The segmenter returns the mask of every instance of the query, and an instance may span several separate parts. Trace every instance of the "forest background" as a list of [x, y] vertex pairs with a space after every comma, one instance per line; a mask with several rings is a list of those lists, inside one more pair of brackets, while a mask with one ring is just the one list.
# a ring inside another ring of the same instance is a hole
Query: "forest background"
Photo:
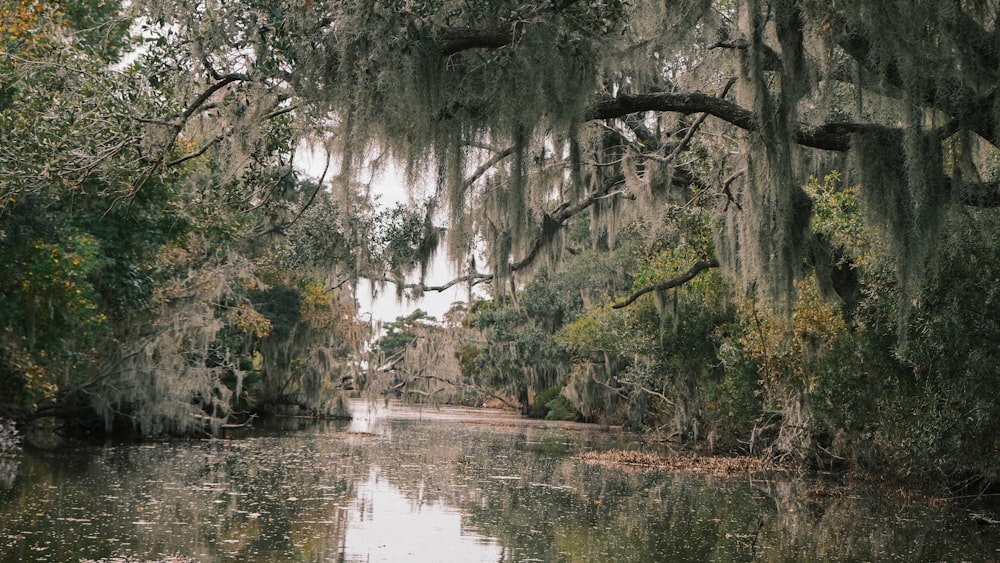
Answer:
[[[0, 415], [25, 431], [46, 425], [73, 436], [122, 432], [136, 437], [209, 432], [270, 412], [336, 415], [347, 392], [477, 404], [494, 397], [536, 415], [621, 425], [713, 451], [739, 451], [802, 467], [841, 467], [960, 491], [993, 487], [1000, 481], [998, 253], [1000, 29], [997, 4], [986, 0], [821, 2], [808, 0], [488, 0], [197, 1], [189, 0], [2, 0], [0, 14]], [[357, 311], [356, 290], [364, 284], [410, 297], [463, 285], [482, 296], [434, 320], [417, 311], [382, 327]], [[409, 196], [406, 204], [380, 205], [370, 178], [391, 166], [402, 170]], [[445, 257], [458, 275], [435, 288], [422, 280], [433, 257]], [[328, 155], [317, 178], [295, 168], [296, 155], [307, 148]]]

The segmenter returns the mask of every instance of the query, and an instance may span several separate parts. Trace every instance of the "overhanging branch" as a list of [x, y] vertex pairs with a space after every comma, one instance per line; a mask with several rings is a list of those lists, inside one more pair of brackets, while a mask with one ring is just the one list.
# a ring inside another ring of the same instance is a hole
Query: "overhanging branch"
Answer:
[[[609, 100], [596, 103], [585, 111], [584, 118], [588, 120], [615, 119], [634, 113], [650, 111], [672, 112], [685, 114], [704, 113], [720, 119], [748, 132], [756, 132], [759, 126], [753, 112], [725, 99], [701, 92], [688, 93], [660, 93], [629, 95], [621, 95]], [[850, 135], [876, 126], [866, 124], [846, 123], [835, 123], [809, 128], [799, 128], [793, 132], [793, 141], [799, 145], [818, 149], [845, 152], [850, 149]]]
[[653, 284], [648, 285], [637, 291], [623, 301], [612, 305], [612, 309], [620, 309], [630, 305], [643, 295], [655, 291], [660, 291], [670, 289], [685, 284], [691, 280], [701, 272], [707, 269], [720, 266], [718, 260], [714, 258], [705, 258], [695, 263], [692, 267], [682, 274], [673, 278]]
[[504, 47], [511, 43], [515, 37], [514, 31], [498, 30], [487, 30], [471, 28], [449, 28], [442, 31], [438, 37], [436, 43], [441, 54], [446, 57], [453, 55], [466, 50], [479, 48], [494, 49]]

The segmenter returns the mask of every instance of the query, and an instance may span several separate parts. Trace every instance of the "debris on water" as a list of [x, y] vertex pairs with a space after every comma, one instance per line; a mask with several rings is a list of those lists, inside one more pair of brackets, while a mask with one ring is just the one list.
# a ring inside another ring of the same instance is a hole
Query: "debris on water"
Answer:
[[117, 557], [95, 560], [85, 559], [81, 559], [79, 563], [195, 563], [196, 560], [190, 558], [178, 556], [169, 556], [159, 559], [152, 560], [136, 559], [129, 557]]
[[528, 484], [533, 487], [549, 488], [557, 490], [573, 490], [575, 487], [568, 485], [556, 485], [547, 483], [537, 482], [532, 482]]
[[739, 456], [727, 457], [717, 456], [706, 457], [684, 456], [680, 455], [665, 457], [650, 453], [631, 450], [610, 450], [601, 452], [588, 451], [581, 454], [580, 458], [587, 463], [635, 471], [666, 471], [688, 473], [723, 475], [732, 475], [765, 470], [764, 461], [756, 457]]
[[984, 513], [971, 513], [970, 516], [971, 520], [977, 524], [985, 526], [996, 526], [1000, 525], [1000, 517], [998, 517]]

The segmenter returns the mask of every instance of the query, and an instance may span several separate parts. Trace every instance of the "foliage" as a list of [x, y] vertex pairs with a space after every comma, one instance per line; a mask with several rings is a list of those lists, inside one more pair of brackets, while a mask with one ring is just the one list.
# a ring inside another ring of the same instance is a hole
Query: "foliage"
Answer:
[[544, 404], [548, 411], [545, 416], [545, 420], [553, 420], [574, 421], [579, 420], [580, 416], [578, 412], [567, 398], [561, 395], [559, 395]]
[[[372, 356], [378, 367], [364, 381], [365, 390], [371, 394], [377, 393], [397, 397], [408, 402], [462, 404], [472, 406], [482, 405], [489, 398], [496, 396], [497, 390], [484, 382], [477, 371], [476, 360], [481, 352], [479, 334], [461, 323], [449, 323], [443, 326], [421, 309], [416, 310], [385, 325], [384, 333], [377, 343], [376, 354]], [[451, 313], [461, 308], [454, 304]]]
[[561, 387], [555, 386], [538, 393], [535, 397], [528, 416], [549, 420], [555, 420], [574, 421], [579, 419], [579, 414], [567, 398], [561, 395]]
[[[789, 460], [804, 461], [813, 453], [815, 428], [813, 409], [834, 412], [843, 408], [843, 404], [833, 402], [839, 387], [854, 368], [850, 338], [846, 324], [836, 305], [821, 298], [815, 277], [810, 277], [797, 284], [797, 296], [791, 319], [763, 317], [753, 303], [746, 304], [740, 316], [746, 324], [740, 343], [744, 359], [752, 363], [758, 372], [763, 411], [781, 414], [777, 437], [771, 446], [773, 455]], [[852, 413], [844, 412], [838, 422], [847, 423]], [[820, 402], [819, 397], [826, 399], [826, 404], [813, 405]]]
[[384, 334], [379, 338], [377, 345], [384, 358], [393, 358], [402, 353], [404, 349], [412, 343], [416, 336], [413, 330], [417, 324], [435, 323], [436, 319], [424, 311], [418, 308], [406, 316], [398, 316], [395, 321], [387, 323], [383, 326]]
[[[720, 376], [716, 349], [720, 344], [721, 327], [732, 321], [733, 312], [726, 297], [727, 288], [718, 274], [701, 274], [681, 287], [667, 292], [652, 292], [627, 308], [614, 308], [608, 300], [593, 304], [563, 328], [557, 338], [573, 356], [574, 368], [565, 394], [585, 416], [598, 416], [638, 428], [665, 429], [667, 433], [689, 439], [704, 436], [718, 421], [716, 389]], [[648, 220], [641, 219], [624, 229], [619, 241], [624, 254], [619, 257], [620, 263], [633, 267], [635, 274], [631, 288], [619, 288], [616, 293], [627, 289], [638, 290], [675, 276], [712, 251], [711, 226], [705, 209], [671, 208], [672, 222], [653, 236], [634, 236], [647, 231]]]
[[426, 268], [438, 244], [438, 231], [431, 223], [426, 209], [413, 208], [399, 204], [391, 208], [379, 210], [373, 218], [375, 229], [372, 237], [373, 249], [373, 259], [383, 264], [386, 271], [399, 280], [406, 274], [419, 266], [426, 274]]
[[[868, 224], [878, 226], [898, 257], [897, 271], [906, 291], [930, 257], [944, 210], [979, 185], [980, 155], [995, 143], [992, 108], [990, 17], [974, 6], [933, 3], [859, 3], [832, 9], [820, 3], [684, 2], [668, 8], [657, 2], [397, 2], [263, 3], [251, 0], [204, 9], [188, 0], [149, 0], [136, 6], [147, 16], [153, 54], [143, 62], [156, 67], [158, 84], [179, 98], [193, 97], [199, 87], [229, 84], [233, 93], [215, 101], [227, 152], [263, 165], [284, 151], [245, 150], [266, 145], [265, 139], [321, 135], [330, 140], [345, 176], [367, 173], [395, 159], [403, 164], [416, 196], [429, 178], [435, 183], [433, 211], [442, 210], [448, 221], [450, 258], [463, 263], [477, 244], [499, 289], [517, 269], [564, 256], [566, 217], [590, 210], [591, 231], [613, 248], [621, 226], [653, 209], [689, 202], [700, 192], [720, 202], [717, 244], [722, 264], [739, 282], [788, 314], [804, 257], [814, 250], [809, 233], [812, 201], [801, 188], [821, 160], [816, 150], [852, 154]], [[291, 120], [271, 128], [275, 113]], [[842, 70], [854, 63], [862, 70], [853, 75]], [[655, 230], [666, 221], [647, 216]]]
[[475, 358], [476, 373], [484, 385], [516, 398], [526, 412], [530, 409], [532, 396], [561, 382], [567, 367], [567, 357], [562, 347], [552, 339], [553, 331], [557, 329], [571, 307], [578, 307], [572, 294], [556, 290], [546, 276], [541, 275], [527, 285], [517, 300], [503, 299], [478, 302], [472, 308], [468, 324], [482, 333], [485, 341]]
[[354, 320], [355, 310], [352, 303], [345, 303], [338, 294], [326, 291], [321, 284], [307, 278], [300, 278], [300, 287], [277, 285], [250, 293], [252, 307], [266, 323], [266, 334], [246, 334], [240, 349], [247, 355], [260, 354], [260, 382], [252, 388], [247, 388], [257, 409], [267, 411], [292, 406], [317, 414], [332, 414], [337, 410], [339, 395], [345, 381], [353, 377], [350, 357], [359, 345], [361, 338]]
[[[11, 0], [0, 11], [0, 413], [14, 418], [84, 410], [138, 434], [201, 432], [255, 409], [293, 408], [332, 413], [359, 368], [378, 371], [369, 351], [400, 362], [366, 382], [417, 397], [514, 397], [525, 407], [665, 432], [668, 436], [769, 452], [784, 459], [872, 467], [887, 462], [895, 474], [957, 484], [997, 480], [994, 333], [998, 132], [996, 15], [977, 2], [710, 2], [360, 1], [261, 2]], [[424, 285], [402, 283], [415, 270], [422, 275], [442, 241], [465, 283], [492, 283], [493, 297], [449, 316], [445, 328], [423, 321], [422, 310], [387, 324], [373, 351], [371, 329], [357, 321], [353, 292], [361, 278], [419, 295]], [[371, 183], [398, 165], [412, 204], [380, 207]], [[298, 152], [323, 148], [330, 158], [324, 177], [307, 179], [296, 168]], [[714, 265], [669, 290], [656, 290], [694, 265]]]
[[[266, 274], [271, 249], [288, 241], [261, 238], [262, 229], [296, 222], [304, 210], [310, 185], [300, 186], [286, 171], [262, 169], [272, 154], [290, 155], [281, 117], [269, 120], [268, 143], [257, 147], [252, 163], [223, 162], [211, 148], [219, 142], [211, 127], [209, 91], [193, 106], [162, 80], [171, 70], [171, 54], [153, 36], [131, 65], [109, 65], [127, 43], [131, 19], [123, 18], [116, 3], [22, 3], [17, 12], [4, 11], [0, 117], [4, 138], [0, 179], [0, 247], [9, 259], [0, 264], [0, 341], [3, 347], [2, 409], [18, 416], [90, 412], [107, 427], [145, 435], [209, 431], [249, 406], [263, 407], [260, 390], [278, 388], [312, 395], [307, 405], [324, 405], [336, 390], [320, 392], [332, 366], [323, 363], [332, 356], [343, 358], [358, 338], [348, 338], [354, 312], [307, 278], [316, 269], [314, 260], [300, 278], [286, 281], [303, 286], [302, 319], [325, 336], [313, 344], [296, 377], [263, 369], [270, 359], [260, 353], [261, 340], [308, 334], [273, 310], [268, 318], [250, 299], [264, 287], [254, 270]], [[92, 431], [94, 419], [74, 414], [71, 430]], [[308, 216], [299, 223], [318, 231]]]
[[864, 267], [871, 258], [872, 247], [871, 234], [864, 224], [858, 194], [859, 186], [842, 186], [841, 173], [835, 170], [825, 175], [821, 181], [815, 177], [810, 177], [803, 190], [814, 200], [812, 227], [813, 232], [832, 245], [842, 253], [841, 261], [855, 267]]
[[534, 418], [546, 418], [550, 411], [548, 404], [560, 396], [560, 386], [554, 386], [537, 393], [528, 411], [528, 415]]
[[9, 363], [14, 365], [21, 383], [12, 383], [11, 392], [22, 397], [14, 402], [28, 408], [44, 400], [53, 400], [61, 388], [70, 389], [86, 380], [103, 338], [114, 335], [116, 323], [145, 313], [152, 302], [154, 268], [150, 265], [161, 245], [170, 242], [186, 228], [169, 199], [153, 192], [136, 199], [130, 212], [120, 209], [108, 210], [108, 201], [75, 194], [66, 198], [56, 198], [52, 192], [29, 193], [10, 203], [2, 214], [0, 248], [9, 259], [0, 265], [0, 300], [4, 305], [0, 320], [2, 338]]
[[[968, 479], [996, 482], [999, 469], [995, 462], [998, 403], [992, 389], [995, 382], [994, 348], [984, 344], [996, 337], [995, 266], [998, 260], [997, 219], [993, 212], [967, 214], [950, 218], [939, 259], [924, 278], [920, 301], [914, 305], [902, 329], [906, 336], [893, 355], [897, 367], [870, 374], [880, 383], [870, 387], [869, 396], [875, 398], [878, 425], [873, 435], [881, 451], [888, 458], [895, 473], [905, 477], [956, 484]], [[901, 320], [893, 306], [894, 287], [872, 293], [858, 318], [862, 328], [872, 336], [864, 349], [866, 359], [889, 347], [898, 345], [893, 329]]]

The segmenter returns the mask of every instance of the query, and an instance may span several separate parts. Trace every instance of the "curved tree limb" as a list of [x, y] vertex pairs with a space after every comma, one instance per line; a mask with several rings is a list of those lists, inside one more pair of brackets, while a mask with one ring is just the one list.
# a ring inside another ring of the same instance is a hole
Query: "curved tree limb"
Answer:
[[485, 274], [475, 273], [455, 278], [441, 285], [433, 286], [426, 286], [422, 284], [407, 284], [403, 287], [419, 289], [423, 291], [428, 291], [443, 292], [460, 283], [468, 283], [473, 286], [492, 281], [494, 276], [491, 274]]
[[[585, 120], [612, 119], [639, 112], [654, 111], [672, 112], [685, 114], [700, 113], [711, 115], [748, 132], [757, 132], [759, 126], [752, 111], [732, 102], [703, 92], [673, 93], [660, 93], [629, 95], [621, 95], [609, 100], [596, 103], [585, 111], [584, 116]], [[810, 128], [798, 128], [793, 133], [793, 139], [796, 143], [807, 147], [846, 153], [850, 148], [850, 135], [874, 127], [882, 127], [874, 125], [851, 123], [833, 123]]]
[[698, 261], [684, 273], [676, 277], [653, 284], [648, 285], [637, 291], [630, 296], [625, 300], [611, 306], [614, 309], [620, 309], [630, 305], [643, 295], [647, 293], [674, 288], [688, 282], [704, 270], [715, 267], [719, 267], [719, 261], [714, 258], [706, 258]]
[[487, 30], [471, 28], [449, 28], [442, 31], [437, 38], [437, 46], [443, 56], [447, 57], [466, 50], [480, 48], [495, 49], [504, 47], [512, 43], [516, 36], [512, 31], [500, 30]]
[[546, 236], [546, 232], [553, 232], [576, 214], [592, 206], [599, 200], [616, 195], [624, 197], [631, 197], [628, 193], [623, 191], [613, 192], [614, 188], [623, 183], [625, 179], [623, 175], [617, 175], [604, 184], [601, 188], [595, 190], [583, 199], [573, 204], [563, 203], [550, 213], [543, 213], [542, 219], [543, 223], [541, 231], [535, 239], [530, 249], [523, 258], [510, 264], [510, 271], [516, 271], [531, 265], [551, 238]]
[[511, 146], [501, 151], [498, 152], [476, 169], [463, 183], [463, 189], [467, 189], [471, 186], [491, 168], [507, 157], [513, 154], [515, 150], [515, 146]]

